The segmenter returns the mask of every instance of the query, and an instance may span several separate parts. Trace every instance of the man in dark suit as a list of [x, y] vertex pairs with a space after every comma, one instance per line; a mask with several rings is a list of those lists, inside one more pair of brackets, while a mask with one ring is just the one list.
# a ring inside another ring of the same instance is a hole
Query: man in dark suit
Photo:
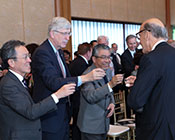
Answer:
[[[88, 61], [90, 60], [92, 53], [92, 48], [91, 44], [87, 43], [83, 43], [78, 46], [78, 52], [79, 56], [75, 59], [72, 62], [69, 67], [70, 69], [71, 76], [78, 76], [82, 75], [82, 74], [88, 67], [89, 66]], [[73, 118], [72, 131], [72, 140], [81, 140], [81, 134], [78, 127], [77, 126], [77, 120], [78, 114], [80, 103], [80, 90], [78, 89], [71, 98], [73, 112], [72, 113]]]
[[[136, 70], [135, 69], [135, 65], [133, 60], [134, 58], [134, 54], [136, 53], [136, 49], [138, 44], [136, 38], [136, 36], [134, 35], [128, 35], [126, 39], [126, 42], [128, 47], [124, 52], [121, 57], [122, 66], [122, 70], [124, 74], [124, 76], [125, 78], [131, 75], [132, 71]], [[126, 112], [127, 118], [130, 118], [131, 116], [131, 109], [129, 108], [127, 103], [128, 89], [127, 87], [123, 87], [125, 88], [125, 92], [126, 108]]]
[[57, 104], [60, 98], [67, 96], [71, 94], [75, 91], [75, 84], [71, 84], [63, 86], [63, 87], [54, 93], [50, 96], [36, 104], [33, 101], [29, 93], [25, 84], [23, 81], [25, 74], [30, 72], [30, 62], [31, 62], [29, 53], [25, 47], [23, 42], [16, 40], [12, 40], [5, 43], [2, 48], [1, 56], [4, 64], [9, 67], [9, 71], [2, 79], [0, 83], [0, 126], [1, 124], [0, 131], [0, 140], [12, 140], [16, 139], [21, 140], [41, 140], [41, 126], [39, 117], [49, 112], [57, 110], [56, 102]]
[[122, 73], [122, 72], [121, 57], [119, 53], [117, 53], [118, 47], [119, 46], [115, 43], [114, 42], [111, 46], [111, 55], [114, 68], [114, 72], [115, 74]]
[[[55, 91], [65, 84], [71, 82], [76, 83], [77, 87], [83, 83], [96, 79], [101, 79], [105, 74], [104, 70], [100, 69], [96, 69], [88, 74], [77, 77], [70, 77], [69, 71], [65, 62], [61, 48], [65, 48], [71, 34], [71, 26], [70, 22], [66, 19], [62, 17], [54, 17], [48, 27], [48, 39], [43, 42], [36, 50], [33, 55], [32, 60], [32, 70], [34, 81], [33, 99], [37, 102], [48, 96]], [[57, 109], [55, 112], [49, 113], [41, 117], [43, 140], [69, 140], [69, 124], [70, 114], [69, 116], [70, 101], [68, 97], [65, 98], [61, 99], [57, 105]]]
[[96, 68], [101, 68], [105, 70], [106, 72], [106, 76], [102, 79], [90, 82], [88, 82], [82, 85], [80, 95], [80, 109], [78, 115], [78, 119], [77, 123], [79, 128], [81, 132], [81, 136], [82, 140], [106, 140], [106, 135], [109, 129], [109, 117], [113, 114], [114, 108], [114, 101], [112, 89], [116, 84], [120, 84], [121, 83], [123, 79], [123, 75], [119, 74], [112, 77], [112, 72], [109, 66], [110, 66], [111, 59], [110, 52], [110, 48], [107, 46], [103, 44], [99, 44], [94, 47], [92, 54], [92, 56], [93, 64], [83, 73], [85, 74], [91, 71]]
[[[136, 140], [175, 140], [175, 110], [171, 108], [175, 105], [175, 85], [174, 87], [175, 79], [175, 61], [173, 61], [175, 56], [175, 49], [168, 45], [166, 41], [168, 38], [168, 34], [163, 24], [160, 20], [156, 18], [146, 20], [141, 26], [140, 31], [136, 34], [140, 37], [140, 41], [143, 49], [143, 53], [145, 54], [142, 58], [140, 62], [140, 66], [138, 72], [134, 85], [131, 89], [131, 93], [128, 96], [128, 103], [131, 108], [138, 112], [136, 115]], [[128, 77], [127, 79], [131, 79], [132, 81], [132, 77]]]
[[136, 36], [132, 35], [128, 35], [126, 39], [126, 42], [128, 47], [124, 52], [121, 57], [121, 64], [122, 62], [123, 71], [125, 75], [125, 77], [127, 77], [131, 75], [131, 72], [135, 70], [135, 66], [133, 61], [134, 55], [135, 54], [138, 43], [137, 44]]

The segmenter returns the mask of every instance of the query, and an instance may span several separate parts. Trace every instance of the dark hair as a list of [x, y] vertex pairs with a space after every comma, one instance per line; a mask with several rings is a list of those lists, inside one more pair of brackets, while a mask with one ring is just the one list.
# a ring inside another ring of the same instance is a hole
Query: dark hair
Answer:
[[79, 45], [78, 48], [78, 54], [83, 55], [85, 54], [92, 49], [92, 45], [86, 42], [84, 43]]
[[8, 62], [8, 60], [14, 58], [12, 59], [16, 58], [16, 52], [15, 48], [19, 47], [20, 46], [24, 46], [25, 44], [25, 43], [18, 40], [9, 40], [11, 41], [6, 41], [8, 42], [4, 43], [1, 49], [1, 58], [5, 67], [9, 67]]
[[136, 40], [136, 36], [131, 34], [132, 35], [128, 35], [126, 39], [126, 42], [128, 42], [128, 40], [132, 39], [130, 38], [135, 38]]
[[39, 45], [35, 43], [29, 43], [31, 44], [27, 44], [26, 47], [29, 52], [31, 55], [31, 57], [36, 49], [37, 47], [38, 49]]
[[62, 51], [70, 56], [71, 54], [68, 50], [64, 50]]
[[109, 46], [103, 44], [99, 44], [97, 45], [93, 48], [92, 55], [93, 56], [98, 56], [99, 50], [103, 49], [104, 50], [109, 50], [110, 52], [110, 50]]
[[97, 40], [92, 40], [90, 43], [92, 46], [94, 42], [97, 42]]
[[78, 57], [79, 53], [78, 55], [78, 51], [76, 51], [73, 53], [75, 54], [73, 55]]

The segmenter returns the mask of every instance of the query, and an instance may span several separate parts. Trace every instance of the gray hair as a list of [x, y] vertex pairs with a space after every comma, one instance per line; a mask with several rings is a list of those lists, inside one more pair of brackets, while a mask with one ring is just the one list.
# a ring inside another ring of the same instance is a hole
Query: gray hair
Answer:
[[48, 26], [48, 35], [50, 38], [50, 31], [54, 30], [58, 31], [62, 29], [71, 29], [71, 24], [66, 18], [62, 17], [54, 17], [51, 21], [49, 25]]
[[101, 44], [99, 42], [103, 41], [102, 40], [106, 42], [107, 43], [109, 43], [109, 38], [107, 36], [101, 35], [102, 36], [98, 36], [97, 41], [98, 44]]
[[145, 29], [151, 32], [154, 37], [157, 38], [164, 38], [166, 41], [168, 38], [168, 33], [165, 27], [163, 27], [153, 23], [147, 23], [144, 25], [144, 29]]
[[93, 56], [98, 56], [99, 50], [109, 50], [110, 52], [110, 50], [109, 46], [103, 44], [99, 44], [97, 45], [93, 48], [92, 55]]

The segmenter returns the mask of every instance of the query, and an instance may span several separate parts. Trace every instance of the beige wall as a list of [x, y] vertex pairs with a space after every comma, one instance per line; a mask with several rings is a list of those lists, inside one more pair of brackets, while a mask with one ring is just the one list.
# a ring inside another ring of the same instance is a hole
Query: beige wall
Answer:
[[[120, 21], [133, 22], [140, 23], [149, 18], [153, 17], [157, 17], [161, 19], [164, 23], [166, 23], [165, 6], [165, 0], [71, 0], [71, 13], [72, 17], [79, 17], [95, 19], [102, 19]], [[175, 0], [170, 0], [171, 23], [171, 25], [175, 25]]]
[[[47, 36], [47, 28], [49, 20], [54, 16], [54, 0], [0, 0], [0, 32], [1, 30], [0, 39], [0, 47], [6, 41], [12, 39], [19, 39], [28, 43], [34, 42], [37, 43], [41, 43]], [[140, 23], [146, 19], [152, 17], [159, 17], [165, 24], [165, 0], [71, 0], [71, 15], [74, 17], [78, 17], [98, 19], [114, 20], [119, 21], [136, 22]], [[171, 24], [175, 25], [175, 0], [171, 0], [170, 8], [171, 6]], [[60, 1], [65, 2], [62, 0], [57, 0], [58, 7], [57, 12], [60, 16]], [[65, 4], [62, 6], [65, 8]]]
[[54, 15], [54, 0], [5, 0], [1, 0], [0, 3], [0, 32], [1, 30], [0, 39], [0, 47], [6, 41], [12, 39], [18, 39], [26, 42], [27, 43], [35, 42], [36, 43], [41, 43], [47, 36], [47, 26], [49, 21]]
[[174, 25], [175, 27], [175, 0], [170, 0], [170, 7], [171, 21], [171, 25]]

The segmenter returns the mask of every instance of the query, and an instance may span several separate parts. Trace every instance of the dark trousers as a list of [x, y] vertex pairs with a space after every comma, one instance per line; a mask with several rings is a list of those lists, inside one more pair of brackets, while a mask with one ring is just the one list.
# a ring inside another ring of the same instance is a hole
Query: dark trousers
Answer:
[[55, 133], [45, 132], [43, 130], [42, 135], [42, 140], [69, 140], [69, 125], [65, 125], [62, 129]]
[[128, 106], [127, 99], [129, 92], [127, 87], [125, 90], [125, 96], [126, 108], [126, 112], [127, 118], [131, 118], [131, 108]]
[[106, 134], [92, 134], [81, 132], [81, 140], [106, 140]]
[[[56, 132], [55, 133], [43, 131], [42, 134], [42, 140], [69, 140], [70, 131], [69, 130], [69, 124], [70, 120], [69, 115], [69, 106], [67, 103], [66, 108], [65, 114], [64, 117], [65, 115], [64, 122], [63, 121], [62, 125], [61, 129], [60, 129]], [[52, 124], [55, 125], [61, 125], [59, 124]]]
[[78, 127], [77, 126], [77, 121], [79, 109], [79, 107], [75, 107], [74, 109], [73, 107], [73, 116], [72, 114], [73, 118], [72, 131], [72, 140], [81, 140], [81, 133]]

